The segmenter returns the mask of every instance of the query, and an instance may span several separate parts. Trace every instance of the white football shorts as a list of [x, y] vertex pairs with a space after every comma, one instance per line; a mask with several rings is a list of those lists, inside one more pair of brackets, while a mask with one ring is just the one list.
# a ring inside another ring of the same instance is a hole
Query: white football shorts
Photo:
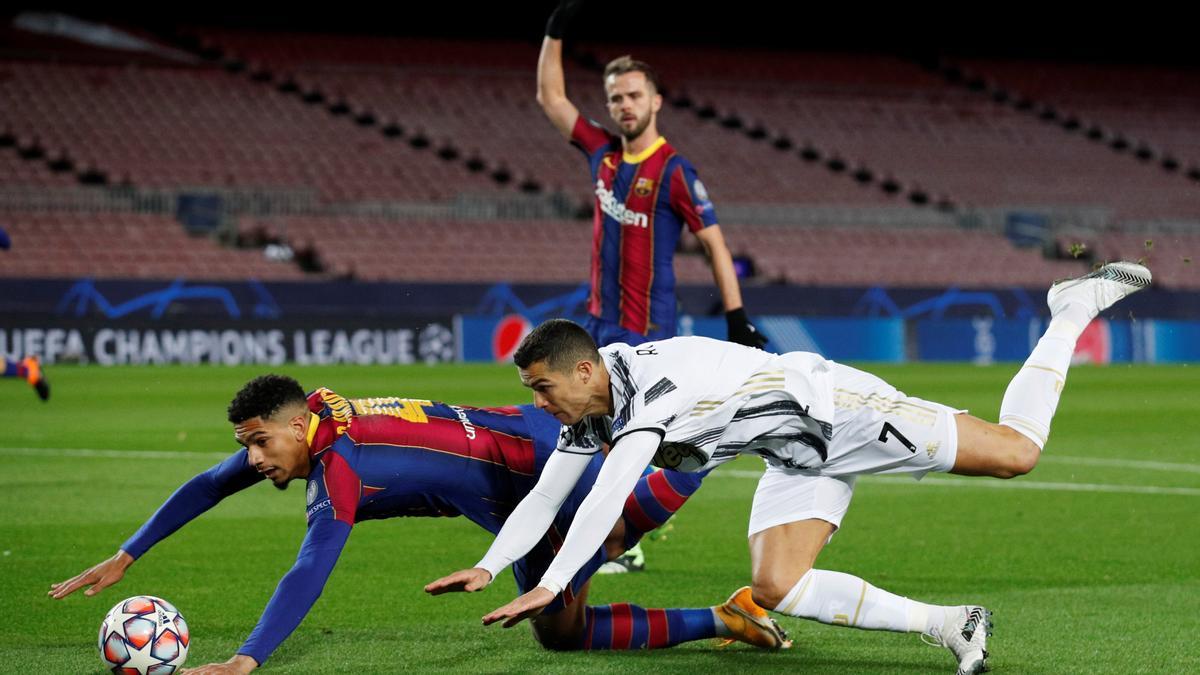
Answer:
[[958, 438], [955, 415], [965, 412], [937, 403], [906, 395], [876, 376], [841, 364], [835, 364], [833, 375], [835, 415], [832, 436], [826, 460], [818, 469], [820, 474], [829, 476], [908, 473], [918, 480], [929, 472], [948, 472], [953, 468], [957, 453]]
[[905, 395], [878, 377], [857, 369], [835, 363], [833, 373], [835, 414], [832, 435], [825, 462], [815, 469], [790, 469], [769, 462], [755, 492], [749, 527], [750, 535], [778, 525], [814, 518], [824, 520], [839, 527], [852, 499], [856, 475], [908, 473], [918, 480], [930, 471], [947, 472], [953, 467], [957, 452], [957, 430], [954, 415], [964, 412], [944, 405]]

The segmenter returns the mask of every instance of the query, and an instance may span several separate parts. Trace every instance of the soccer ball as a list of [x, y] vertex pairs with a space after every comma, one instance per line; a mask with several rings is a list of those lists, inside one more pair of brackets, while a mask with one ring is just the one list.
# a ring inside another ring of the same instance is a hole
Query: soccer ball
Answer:
[[170, 675], [178, 670], [185, 661], [190, 643], [190, 633], [184, 618], [169, 602], [153, 596], [135, 596], [117, 603], [108, 613], [100, 626], [98, 643], [101, 658], [106, 668], [119, 675]]

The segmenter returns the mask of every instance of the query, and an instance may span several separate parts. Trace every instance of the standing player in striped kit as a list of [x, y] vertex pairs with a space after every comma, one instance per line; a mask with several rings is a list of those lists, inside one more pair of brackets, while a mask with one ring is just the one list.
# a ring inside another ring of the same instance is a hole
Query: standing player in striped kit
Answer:
[[657, 131], [657, 114], [662, 105], [658, 79], [651, 67], [626, 55], [608, 64], [603, 78], [608, 110], [621, 135], [615, 135], [582, 116], [566, 95], [562, 58], [562, 38], [567, 24], [582, 2], [578, 0], [564, 0], [549, 19], [538, 65], [538, 101], [556, 130], [587, 155], [596, 194], [587, 323], [586, 327], [599, 346], [620, 342], [632, 345], [676, 335], [676, 304], [673, 256], [684, 225], [698, 237], [708, 257], [726, 314], [729, 341], [760, 348], [767, 342], [746, 316], [732, 259], [722, 235], [713, 206], [693, 167]]
[[[238, 394], [228, 408], [238, 442], [247, 446], [179, 488], [113, 557], [51, 588], [50, 595], [60, 599], [87, 585], [89, 596], [120, 580], [130, 565], [161, 540], [230, 495], [268, 478], [281, 491], [294, 479], [306, 479], [308, 531], [294, 566], [280, 581], [257, 626], [233, 658], [189, 673], [244, 673], [259, 667], [300, 623], [319, 596], [356, 522], [396, 517], [464, 516], [494, 534], [500, 530], [513, 507], [529, 494], [557, 442], [561, 426], [552, 417], [529, 406], [477, 408], [402, 398], [347, 399], [323, 387], [306, 396], [295, 379], [272, 375], [253, 379]], [[749, 598], [749, 591], [739, 591], [721, 606], [693, 609], [647, 609], [627, 604], [585, 606], [590, 576], [598, 566], [670, 517], [700, 485], [699, 480], [674, 472], [659, 472], [641, 479], [626, 503], [625, 517], [533, 627], [542, 646], [558, 650], [658, 648], [705, 638], [739, 639], [771, 650], [787, 646], [786, 636]], [[552, 560], [590, 483], [586, 478], [531, 551], [513, 566], [520, 590], [529, 590]], [[601, 463], [597, 457], [590, 474], [597, 474]]]
[[998, 423], [990, 423], [950, 407], [904, 394], [871, 374], [804, 352], [773, 355], [700, 337], [682, 337], [630, 346], [620, 344], [598, 349], [581, 327], [566, 320], [547, 321], [528, 335], [514, 356], [523, 383], [533, 391], [535, 404], [565, 424], [559, 444], [534, 492], [546, 496], [520, 503], [477, 566], [443, 578], [481, 588], [534, 543], [528, 533], [540, 531], [602, 443], [612, 447], [557, 556], [535, 589], [482, 618], [485, 624], [501, 621], [508, 627], [536, 614], [555, 596], [619, 516], [624, 499], [647, 464], [683, 471], [708, 471], [745, 453], [762, 457], [767, 465], [754, 496], [749, 529], [754, 602], [782, 614], [861, 629], [922, 633], [951, 652], [961, 674], [986, 671], [991, 612], [979, 605], [939, 606], [900, 597], [850, 574], [814, 568], [817, 556], [842, 523], [858, 475], [897, 473], [919, 478], [931, 471], [1011, 479], [1035, 468], [1047, 439], [1077, 340], [1092, 319], [1119, 300], [1150, 285], [1151, 271], [1139, 264], [1118, 261], [1086, 276], [1053, 284], [1046, 298], [1052, 317], [1046, 331], [1004, 393]]
[[[598, 346], [620, 343], [635, 345], [676, 335], [676, 300], [673, 258], [684, 225], [699, 239], [710, 262], [726, 314], [728, 340], [761, 349], [768, 341], [747, 318], [730, 252], [725, 244], [712, 203], [692, 164], [675, 150], [657, 130], [657, 115], [662, 105], [658, 76], [649, 65], [626, 56], [608, 63], [603, 76], [608, 112], [621, 134], [616, 136], [582, 115], [567, 97], [562, 60], [562, 39], [567, 25], [582, 4], [582, 0], [563, 0], [549, 19], [538, 65], [538, 101], [556, 130], [587, 156], [595, 193], [588, 315], [584, 325]], [[645, 556], [639, 544], [598, 571], [602, 574], [639, 571], [645, 568]]]

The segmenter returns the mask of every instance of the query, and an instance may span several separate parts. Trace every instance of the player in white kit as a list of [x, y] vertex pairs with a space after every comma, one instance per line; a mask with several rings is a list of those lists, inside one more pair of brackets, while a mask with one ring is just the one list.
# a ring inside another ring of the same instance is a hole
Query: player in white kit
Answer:
[[564, 424], [559, 443], [535, 488], [516, 508], [478, 566], [432, 582], [426, 590], [478, 590], [531, 548], [544, 531], [594, 453], [611, 448], [592, 490], [580, 508], [560, 551], [536, 588], [483, 618], [486, 625], [501, 620], [507, 628], [547, 606], [598, 546], [619, 516], [625, 500], [647, 464], [683, 471], [708, 470], [741, 454], [760, 455], [767, 465], [754, 496], [749, 528], [753, 602], [784, 614], [858, 628], [922, 633], [952, 652], [963, 674], [986, 670], [990, 612], [979, 605], [936, 606], [894, 595], [852, 575], [812, 568], [818, 554], [840, 524], [851, 500], [856, 475], [905, 472], [919, 478], [931, 471], [1009, 478], [1029, 472], [1039, 460], [1079, 334], [1100, 311], [1151, 283], [1150, 270], [1133, 263], [1112, 263], [1089, 275], [1053, 285], [1047, 297], [1052, 316], [1050, 326], [1005, 392], [998, 425], [941, 404], [907, 396], [877, 377], [809, 353], [772, 354], [706, 338], [682, 337], [632, 346], [617, 344], [598, 350], [582, 327], [561, 319], [542, 324], [525, 339], [515, 357], [523, 383], [534, 391], [534, 402]]

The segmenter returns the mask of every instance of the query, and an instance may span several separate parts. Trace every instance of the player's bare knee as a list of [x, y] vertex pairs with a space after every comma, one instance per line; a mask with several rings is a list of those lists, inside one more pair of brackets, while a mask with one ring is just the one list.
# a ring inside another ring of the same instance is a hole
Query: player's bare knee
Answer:
[[755, 576], [751, 584], [752, 596], [755, 603], [764, 608], [773, 609], [781, 604], [783, 600], [795, 585], [800, 577], [793, 578], [780, 574], [765, 573]]
[[1015, 477], [1030, 473], [1036, 466], [1041, 455], [1041, 449], [1032, 441], [1022, 436], [1019, 441], [1015, 443], [1011, 454], [1010, 469], [1011, 475], [1005, 477]]
[[615, 559], [626, 552], [625, 537], [625, 533], [626, 529], [623, 520], [618, 520], [604, 542], [604, 548], [607, 560], [611, 561]]
[[604, 546], [606, 556], [606, 560], [611, 561], [616, 559], [626, 552], [626, 548], [623, 539], [619, 538], [611, 537], [605, 541]]
[[1033, 470], [1041, 456], [1041, 449], [1029, 438], [1014, 430], [1004, 427], [1000, 427], [1006, 431], [1006, 436], [1002, 453], [1003, 461], [997, 469], [996, 477], [1007, 479], [1027, 474]]
[[1003, 425], [987, 424], [984, 433], [975, 435], [970, 446], [960, 446], [960, 461], [956, 463], [954, 472], [966, 475], [976, 475], [1007, 479], [1027, 474], [1036, 466], [1041, 454], [1040, 448], [1030, 439], [1014, 429]]

